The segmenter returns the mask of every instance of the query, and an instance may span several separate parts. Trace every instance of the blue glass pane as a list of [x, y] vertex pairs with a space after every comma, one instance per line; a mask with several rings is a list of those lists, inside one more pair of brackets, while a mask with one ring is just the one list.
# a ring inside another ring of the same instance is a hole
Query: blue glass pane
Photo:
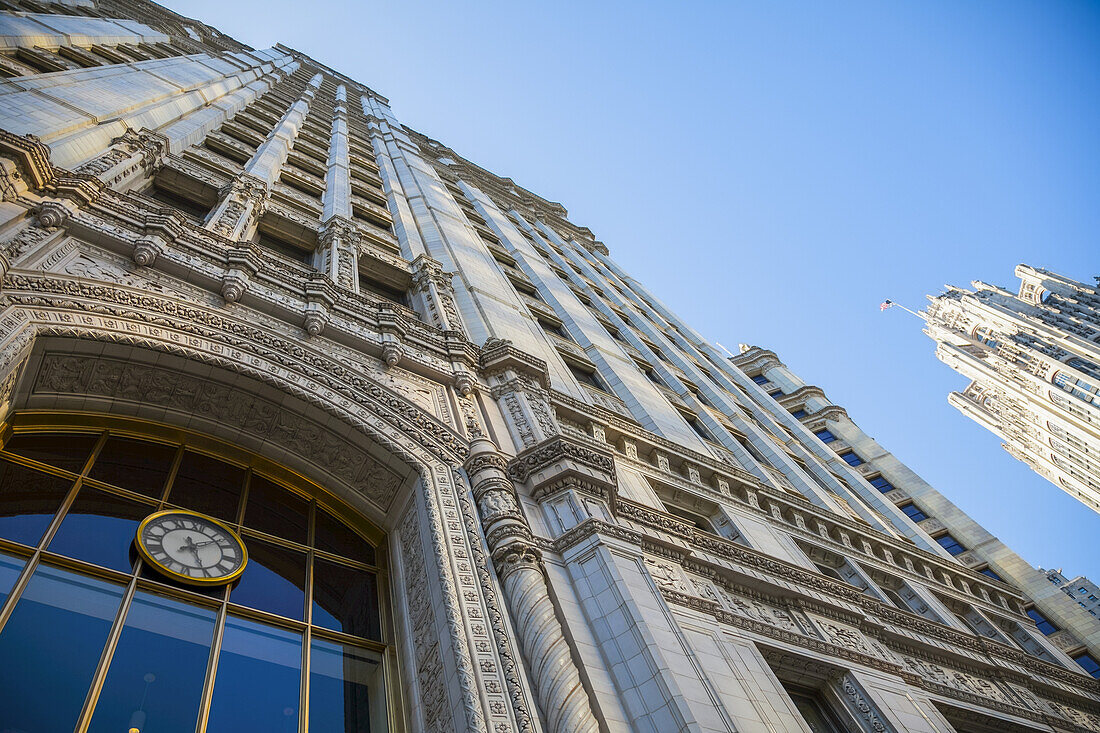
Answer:
[[68, 731], [74, 728], [123, 593], [123, 588], [46, 566], [39, 566], [0, 635], [0, 705], [0, 731]]
[[140, 504], [98, 490], [82, 488], [47, 548], [51, 551], [128, 573], [132, 571], [131, 548], [140, 519], [155, 511], [155, 507]]
[[2, 605], [8, 594], [11, 590], [25, 564], [22, 559], [0, 554], [0, 605]]
[[60, 505], [71, 485], [71, 481], [46, 474], [0, 459], [0, 537], [33, 546], [37, 545]]
[[245, 539], [249, 554], [248, 563], [242, 577], [229, 593], [231, 602], [255, 608], [299, 620], [303, 618], [305, 593], [306, 557], [303, 553], [281, 547], [249, 537]]
[[1100, 663], [1090, 655], [1086, 653], [1073, 658], [1088, 674], [1097, 679], [1100, 679]]
[[370, 733], [372, 722], [379, 724], [378, 729], [384, 729], [384, 721], [379, 717], [372, 721], [369, 700], [369, 691], [375, 675], [379, 673], [379, 665], [364, 651], [342, 645], [324, 641], [314, 641], [311, 648], [310, 665], [309, 730], [316, 733], [343, 733], [347, 731]]
[[117, 733], [134, 727], [158, 733], [194, 733], [215, 619], [215, 612], [139, 591], [132, 602], [89, 728], [89, 733]]
[[226, 621], [207, 729], [207, 733], [237, 733], [253, 730], [275, 733], [291, 733], [298, 730], [298, 719], [301, 655], [301, 635], [230, 616]]
[[353, 635], [380, 640], [380, 633], [375, 576], [369, 572], [316, 559], [314, 565], [313, 582], [312, 623]]

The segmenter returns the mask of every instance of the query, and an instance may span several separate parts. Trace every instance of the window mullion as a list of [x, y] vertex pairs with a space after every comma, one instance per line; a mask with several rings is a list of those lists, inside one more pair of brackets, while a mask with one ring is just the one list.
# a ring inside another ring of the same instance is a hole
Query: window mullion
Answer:
[[91, 721], [99, 695], [104, 684], [111, 660], [122, 632], [131, 603], [137, 588], [137, 579], [136, 574], [128, 584], [127, 589], [122, 599], [111, 630], [97, 666], [95, 674], [85, 700], [81, 715], [75, 728], [75, 733], [86, 733]]

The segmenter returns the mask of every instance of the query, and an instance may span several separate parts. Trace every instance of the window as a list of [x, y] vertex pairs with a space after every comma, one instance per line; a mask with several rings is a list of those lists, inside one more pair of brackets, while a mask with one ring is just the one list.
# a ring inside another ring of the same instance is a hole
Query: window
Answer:
[[791, 412], [792, 417], [799, 419], [806, 417], [808, 413], [803, 409], [800, 408]]
[[836, 568], [817, 562], [813, 563], [820, 573], [840, 582], [846, 582]]
[[685, 418], [696, 434], [705, 440], [715, 442], [715, 439], [708, 429], [695, 417], [685, 417]]
[[562, 325], [539, 318], [537, 321], [544, 331], [565, 340], [572, 340], [564, 329]]
[[1076, 379], [1073, 375], [1058, 371], [1054, 376], [1053, 383], [1065, 391], [1070, 393], [1079, 399], [1087, 403], [1094, 402], [1098, 388], [1092, 384], [1082, 379]]
[[[310, 496], [247, 469], [182, 445], [113, 436], [22, 433], [9, 440], [0, 455], [0, 535], [15, 542], [13, 551], [0, 553], [0, 599], [12, 592], [16, 575], [29, 562], [37, 562], [26, 584], [10, 599], [11, 611], [0, 632], [0, 659], [20, 659], [19, 665], [0, 665], [0, 706], [4, 725], [14, 730], [56, 731], [73, 729], [82, 715], [91, 720], [89, 730], [145, 730], [146, 720], [162, 731], [191, 731], [204, 716], [212, 730], [300, 730], [300, 700], [309, 699], [309, 725], [314, 730], [365, 730], [362, 720], [378, 721], [385, 694], [374, 546]], [[153, 572], [130, 550], [137, 527], [145, 517], [167, 506], [218, 515], [244, 540], [250, 558], [238, 583], [228, 586], [188, 587]], [[26, 466], [7, 459], [15, 455], [34, 461]], [[74, 474], [89, 462], [88, 480]], [[309, 654], [309, 675], [303, 674], [302, 659]]]
[[304, 264], [310, 264], [312, 257], [312, 252], [297, 246], [285, 240], [264, 231], [257, 231], [254, 242], [261, 247], [278, 253]]
[[945, 534], [935, 539], [939, 544], [952, 555], [959, 555], [966, 551], [967, 548], [961, 544], [950, 534]]
[[820, 692], [784, 686], [796, 709], [811, 731], [815, 733], [841, 733], [847, 729], [841, 724], [823, 698]]
[[899, 507], [907, 516], [915, 522], [920, 522], [925, 520], [929, 517], [914, 504], [911, 502]]
[[1079, 587], [1078, 590], [1079, 593], [1083, 593], [1083, 594], [1088, 592], [1086, 588], [1084, 587]]
[[865, 462], [853, 451], [850, 450], [840, 454], [839, 457], [850, 466], [855, 467], [863, 464]]
[[763, 385], [769, 383], [770, 380], [763, 374], [760, 374], [752, 377], [752, 381], [758, 385]]
[[891, 484], [881, 475], [877, 475], [868, 479], [869, 483], [876, 488], [882, 493], [888, 493], [896, 488]]
[[359, 277], [360, 293], [366, 292], [404, 306], [408, 307], [409, 302], [406, 292], [397, 288], [372, 278], [367, 274], [361, 272]]
[[599, 377], [593, 370], [568, 362], [566, 363], [571, 373], [579, 382], [604, 391], [608, 391]]
[[837, 440], [836, 436], [831, 433], [828, 429], [822, 429], [814, 433], [822, 442], [827, 444]]
[[669, 504], [664, 504], [666, 511], [671, 514], [692, 524], [696, 529], [713, 534], [715, 533], [714, 527], [709, 518], [697, 513]]
[[782, 390], [778, 389], [768, 393], [769, 397], [776, 398], [784, 394]]
[[1100, 663], [1088, 653], [1083, 653], [1072, 658], [1090, 675], [1096, 679], [1100, 679]]
[[175, 209], [193, 221], [202, 224], [210, 212], [211, 207], [192, 200], [166, 188], [161, 187], [154, 184], [143, 193], [158, 202]]
[[1003, 578], [997, 574], [997, 573], [987, 566], [978, 571], [979, 572], [997, 581], [1004, 582]]
[[1034, 621], [1040, 632], [1048, 636], [1056, 632], [1060, 629], [1051, 622], [1035, 608], [1029, 608], [1026, 612], [1029, 617]]
[[660, 386], [666, 386], [665, 383], [650, 365], [640, 362], [636, 362], [638, 367], [653, 384]]

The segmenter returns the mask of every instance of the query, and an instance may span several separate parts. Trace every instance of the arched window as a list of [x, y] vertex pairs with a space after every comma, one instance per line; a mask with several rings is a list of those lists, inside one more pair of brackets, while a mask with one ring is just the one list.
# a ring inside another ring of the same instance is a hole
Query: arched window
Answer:
[[999, 342], [995, 337], [993, 330], [986, 326], [981, 326], [976, 329], [975, 334], [975, 339], [992, 349], [994, 349], [998, 346]]
[[[278, 480], [289, 474], [242, 453], [218, 453], [211, 440], [166, 442], [102, 431], [75, 434], [16, 432], [0, 451], [0, 686], [0, 730], [189, 733], [208, 731], [375, 731], [386, 730], [383, 627], [379, 606], [380, 570], [368, 527], [354, 529], [342, 520], [353, 516], [299, 482]], [[205, 525], [221, 527], [242, 541], [248, 556], [238, 580], [224, 585], [215, 579], [200, 586], [157, 569], [136, 550], [135, 533], [148, 515], [164, 510], [197, 512], [196, 525], [182, 524], [162, 542], [169, 554], [182, 554], [186, 574], [216, 574], [222, 536], [201, 534]]]
[[1058, 387], [1087, 403], [1092, 403], [1095, 401], [1098, 389], [1095, 385], [1082, 379], [1078, 379], [1070, 373], [1059, 371], [1053, 375], [1052, 382]]

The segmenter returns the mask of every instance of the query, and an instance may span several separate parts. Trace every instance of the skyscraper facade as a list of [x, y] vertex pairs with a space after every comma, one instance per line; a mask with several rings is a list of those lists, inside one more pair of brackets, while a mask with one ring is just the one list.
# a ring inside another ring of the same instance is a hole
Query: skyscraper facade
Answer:
[[1005, 450], [1094, 511], [1100, 512], [1100, 293], [1097, 288], [1038, 268], [1022, 265], [1015, 268], [1021, 284], [1017, 293], [981, 282], [973, 282], [974, 292], [955, 287], [929, 300], [925, 332], [937, 342], [936, 357], [972, 381], [964, 390], [950, 394], [949, 402], [965, 415], [1003, 439]]
[[1100, 646], [1093, 628], [1066, 623], [1057, 644], [1030, 612], [1046, 601], [1002, 571], [996, 552], [973, 562], [881, 488], [848, 452], [836, 452], [804, 420], [844, 413], [810, 388], [780, 404], [759, 364], [730, 360], [621, 269], [589, 229], [570, 222], [565, 208], [479, 167], [441, 143], [402, 125], [381, 93], [285, 45], [258, 50], [144, 0], [7, 0], [0, 19], [0, 405], [0, 730], [27, 731], [662, 731], [1100, 731]]
[[1093, 616], [1100, 616], [1100, 587], [1084, 576], [1078, 576], [1068, 580], [1060, 570], [1051, 570], [1045, 571], [1040, 568], [1040, 572], [1045, 573], [1049, 581], [1058, 587], [1075, 602]]

